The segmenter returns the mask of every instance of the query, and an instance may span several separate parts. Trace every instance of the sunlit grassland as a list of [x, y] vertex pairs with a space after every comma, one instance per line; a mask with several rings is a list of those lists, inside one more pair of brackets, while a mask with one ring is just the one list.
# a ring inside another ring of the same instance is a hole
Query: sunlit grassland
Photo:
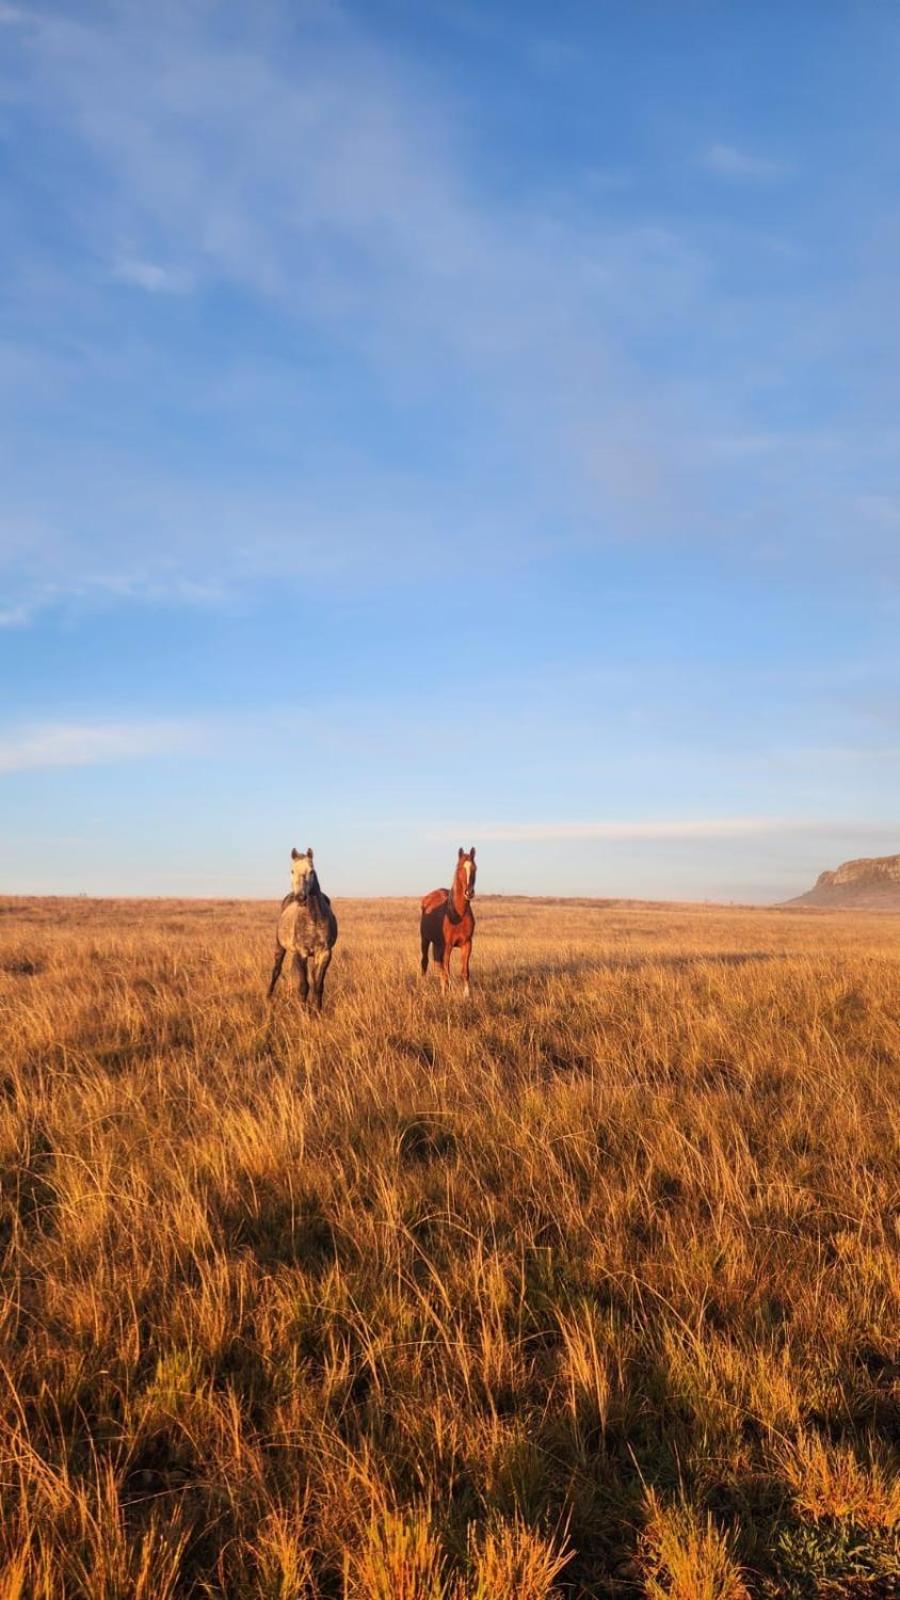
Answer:
[[541, 1600], [553, 1594], [674, 1596], [678, 1600], [891, 1593], [900, 1551], [900, 917], [479, 899], [471, 1000], [417, 979], [417, 914], [413, 902], [338, 903], [341, 932], [319, 1021], [299, 1011], [287, 985], [265, 1006], [276, 911], [260, 903], [0, 901], [0, 1249], [0, 1599], [162, 1600], [183, 1595], [289, 1600]]

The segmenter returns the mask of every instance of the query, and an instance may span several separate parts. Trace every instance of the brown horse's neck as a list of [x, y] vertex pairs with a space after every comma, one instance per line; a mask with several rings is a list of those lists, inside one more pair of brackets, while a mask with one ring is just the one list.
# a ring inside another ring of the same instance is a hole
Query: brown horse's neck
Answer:
[[456, 921], [460, 921], [465, 914], [468, 904], [466, 897], [466, 879], [462, 863], [460, 862], [455, 873], [449, 897], [449, 906]]

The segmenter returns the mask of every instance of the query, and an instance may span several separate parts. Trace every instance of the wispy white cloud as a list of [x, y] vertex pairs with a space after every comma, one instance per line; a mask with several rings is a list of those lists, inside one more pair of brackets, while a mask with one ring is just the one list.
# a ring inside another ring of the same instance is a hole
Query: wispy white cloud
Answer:
[[711, 172], [723, 177], [738, 180], [762, 181], [778, 179], [787, 175], [788, 168], [779, 161], [748, 152], [728, 143], [714, 142], [705, 149], [700, 157], [701, 165]]
[[695, 819], [562, 821], [496, 823], [455, 825], [441, 830], [440, 838], [454, 838], [461, 832], [476, 839], [513, 842], [536, 841], [642, 841], [727, 840], [812, 833], [859, 832], [859, 825], [804, 818], [744, 817], [714, 817]]
[[197, 748], [202, 742], [202, 729], [188, 721], [148, 721], [125, 723], [51, 723], [28, 727], [0, 735], [0, 774], [61, 767], [80, 767], [118, 763], [174, 754]]
[[0, 610], [0, 628], [12, 628], [26, 626], [32, 619], [36, 610], [32, 604], [23, 602]]
[[871, 493], [867, 493], [858, 497], [856, 504], [858, 511], [867, 519], [889, 529], [896, 530], [900, 525], [900, 496]]
[[632, 188], [634, 184], [633, 175], [627, 171], [595, 167], [590, 167], [584, 172], [583, 181], [586, 190], [602, 195], [622, 193]]
[[190, 281], [185, 273], [173, 271], [154, 262], [134, 256], [123, 255], [114, 262], [112, 276], [116, 281], [139, 288], [149, 293], [185, 293], [190, 287]]
[[790, 434], [782, 435], [771, 433], [748, 432], [714, 437], [709, 443], [710, 452], [732, 460], [765, 456], [790, 448], [796, 442]]

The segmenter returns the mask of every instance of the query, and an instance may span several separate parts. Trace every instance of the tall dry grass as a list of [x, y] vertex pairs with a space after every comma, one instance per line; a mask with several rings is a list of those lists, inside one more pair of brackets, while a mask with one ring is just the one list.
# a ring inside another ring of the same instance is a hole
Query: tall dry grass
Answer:
[[561, 1593], [701, 1600], [888, 1593], [900, 1566], [900, 918], [481, 900], [471, 1001], [416, 981], [416, 914], [412, 903], [345, 904], [322, 1020], [299, 1014], [286, 990], [266, 1009], [274, 908], [236, 903], [0, 901], [0, 1131], [2, 1286], [0, 1313], [0, 1600], [162, 1600], [185, 1595], [287, 1600], [544, 1600]]

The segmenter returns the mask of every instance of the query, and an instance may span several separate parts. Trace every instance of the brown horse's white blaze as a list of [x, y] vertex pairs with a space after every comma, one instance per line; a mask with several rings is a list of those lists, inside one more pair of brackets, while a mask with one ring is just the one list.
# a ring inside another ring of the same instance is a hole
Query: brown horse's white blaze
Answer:
[[443, 983], [448, 988], [450, 983], [450, 959], [454, 949], [459, 948], [464, 992], [469, 993], [469, 968], [475, 921], [471, 908], [477, 871], [474, 846], [466, 853], [460, 846], [452, 887], [431, 892], [422, 899], [420, 929], [422, 950], [421, 969], [424, 976], [428, 968], [429, 948], [433, 948], [435, 962], [440, 964]]

